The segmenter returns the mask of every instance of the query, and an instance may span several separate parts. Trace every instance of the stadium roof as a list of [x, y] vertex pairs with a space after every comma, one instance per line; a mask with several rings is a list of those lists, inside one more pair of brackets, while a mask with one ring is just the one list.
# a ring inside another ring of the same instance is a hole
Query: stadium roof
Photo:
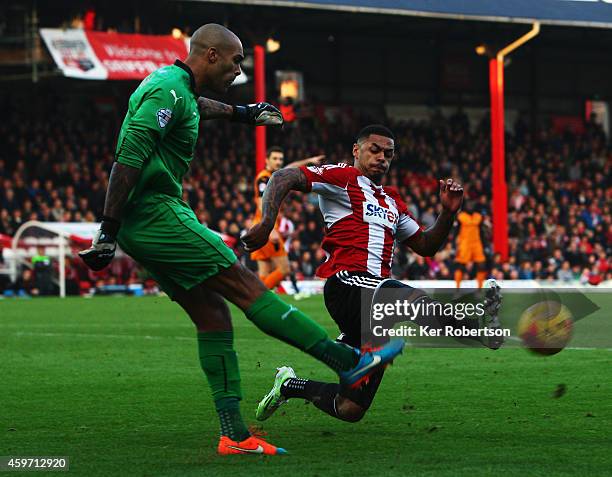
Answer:
[[286, 7], [308, 8], [363, 13], [372, 13], [402, 15], [452, 19], [526, 23], [538, 21], [544, 24], [591, 27], [612, 28], [612, 0], [506, 0], [502, 1], [480, 0], [463, 0], [459, 1], [443, 0], [273, 0], [193, 0], [191, 1]]

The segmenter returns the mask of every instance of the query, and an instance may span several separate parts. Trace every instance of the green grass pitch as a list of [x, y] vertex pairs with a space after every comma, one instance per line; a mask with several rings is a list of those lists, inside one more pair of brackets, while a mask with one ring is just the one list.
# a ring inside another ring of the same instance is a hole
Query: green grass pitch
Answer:
[[[488, 476], [612, 475], [612, 351], [608, 349], [568, 349], [550, 358], [537, 357], [519, 348], [505, 348], [495, 352], [483, 349], [408, 349], [389, 370], [369, 414], [357, 424], [338, 422], [298, 399], [287, 404], [263, 426], [271, 442], [291, 451], [287, 457], [238, 456], [221, 458], [215, 454], [218, 427], [207, 384], [200, 369], [193, 327], [177, 305], [160, 298], [125, 298], [0, 300], [0, 455], [50, 455], [70, 457], [70, 475], [95, 476], [286, 476], [296, 472], [301, 476], [369, 475]], [[333, 374], [313, 359], [262, 334], [234, 309], [237, 348], [242, 372], [244, 398], [241, 409], [253, 425], [255, 405], [271, 385], [276, 365], [291, 364], [301, 376], [333, 381]], [[338, 333], [325, 311], [320, 296], [296, 304], [327, 327], [332, 336]], [[594, 298], [603, 306], [597, 318], [610, 321], [611, 296], [600, 294]], [[567, 387], [564, 396], [554, 397], [559, 384]]]

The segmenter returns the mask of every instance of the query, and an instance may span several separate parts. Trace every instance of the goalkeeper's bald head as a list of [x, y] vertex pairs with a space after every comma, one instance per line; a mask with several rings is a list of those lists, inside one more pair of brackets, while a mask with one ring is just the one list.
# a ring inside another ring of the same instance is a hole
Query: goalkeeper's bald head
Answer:
[[198, 89], [206, 87], [218, 93], [222, 93], [226, 91], [234, 80], [241, 72], [240, 65], [244, 58], [242, 43], [236, 34], [222, 25], [211, 23], [202, 26], [195, 31], [191, 38], [189, 55], [185, 62], [193, 71]]

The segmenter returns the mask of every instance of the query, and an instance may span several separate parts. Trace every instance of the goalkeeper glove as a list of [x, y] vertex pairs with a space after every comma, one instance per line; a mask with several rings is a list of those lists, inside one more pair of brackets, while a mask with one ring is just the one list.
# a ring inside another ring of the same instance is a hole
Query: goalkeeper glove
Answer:
[[95, 271], [99, 271], [108, 266], [114, 257], [116, 249], [116, 237], [120, 226], [120, 222], [109, 217], [103, 217], [100, 228], [95, 235], [90, 248], [79, 252], [79, 256], [89, 268]]
[[280, 111], [274, 106], [268, 103], [263, 102], [261, 103], [251, 104], [244, 106], [234, 105], [231, 121], [239, 122], [257, 126], [273, 126], [282, 125], [284, 120]]

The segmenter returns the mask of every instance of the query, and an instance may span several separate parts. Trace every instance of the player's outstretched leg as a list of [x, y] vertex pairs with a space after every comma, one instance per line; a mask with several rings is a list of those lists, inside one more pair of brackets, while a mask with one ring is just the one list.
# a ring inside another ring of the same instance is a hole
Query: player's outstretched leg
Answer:
[[277, 370], [273, 386], [269, 393], [260, 402], [256, 411], [256, 418], [261, 421], [268, 419], [280, 406], [292, 398], [304, 399], [310, 401], [318, 408], [329, 415], [337, 419], [349, 422], [357, 422], [364, 416], [373, 400], [382, 379], [384, 368], [369, 377], [369, 381], [357, 389], [343, 386], [336, 383], [328, 383], [298, 378], [291, 367], [283, 366]]
[[402, 340], [393, 341], [376, 351], [361, 351], [329, 339], [325, 330], [294, 306], [284, 302], [266, 288], [263, 284], [253, 273], [237, 262], [204, 282], [204, 286], [218, 293], [242, 309], [249, 320], [266, 333], [304, 351], [324, 363], [337, 372], [343, 385], [357, 386], [370, 375], [391, 361], [402, 352], [404, 344]]
[[[498, 283], [492, 279], [487, 281], [487, 289], [484, 302], [486, 314], [482, 320], [472, 319], [459, 319], [451, 315], [422, 313], [412, 318], [413, 322], [420, 326], [427, 326], [433, 329], [444, 329], [447, 325], [457, 329], [465, 328], [477, 329], [485, 326], [491, 328], [499, 328], [500, 324], [497, 315], [501, 302], [501, 290]], [[442, 303], [428, 296], [424, 291], [409, 286], [395, 279], [385, 279], [379, 283], [374, 293], [372, 303], [394, 302], [399, 299], [414, 303], [422, 303], [426, 306], [431, 305], [439, 305], [428, 308], [442, 310]], [[471, 336], [465, 338], [477, 341], [491, 349], [498, 349], [503, 342], [503, 338], [497, 337], [489, 337]], [[386, 318], [386, 327], [391, 327], [394, 323], [406, 321], [406, 316], [391, 316]]]

